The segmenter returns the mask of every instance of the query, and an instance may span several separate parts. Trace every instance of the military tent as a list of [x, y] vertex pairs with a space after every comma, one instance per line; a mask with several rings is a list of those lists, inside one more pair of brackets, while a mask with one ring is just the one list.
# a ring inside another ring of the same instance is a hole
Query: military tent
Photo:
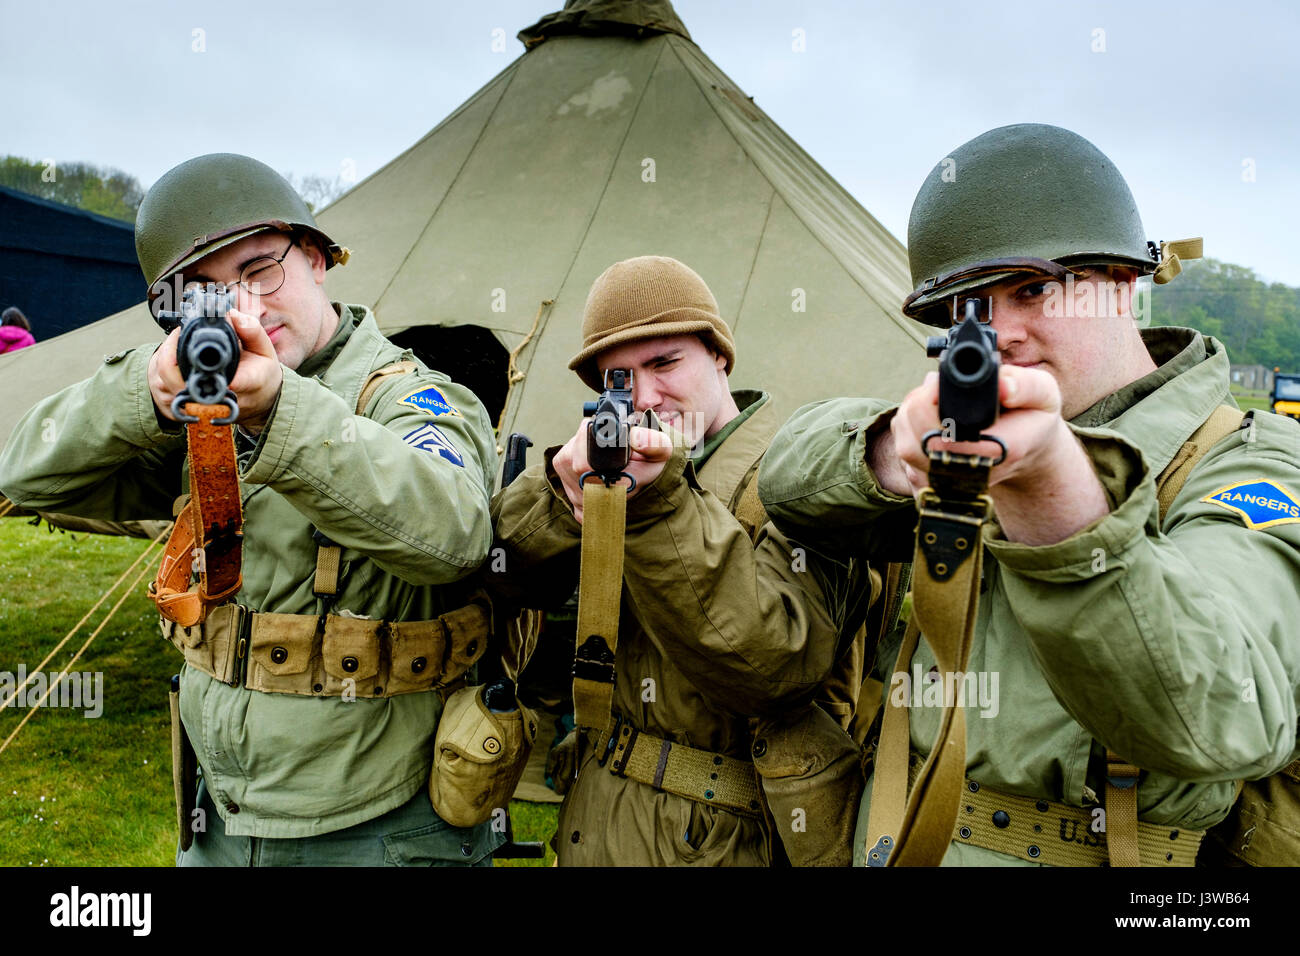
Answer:
[[[843, 393], [899, 397], [926, 369], [923, 328], [902, 317], [898, 306], [910, 287], [904, 247], [722, 72], [694, 42], [667, 0], [569, 0], [564, 9], [519, 33], [526, 51], [417, 143], [322, 212], [318, 220], [331, 237], [354, 250], [351, 263], [331, 271], [326, 285], [334, 299], [374, 305], [383, 330], [478, 391], [504, 435], [522, 430], [540, 447], [564, 440], [576, 428], [580, 402], [590, 397], [566, 363], [580, 346], [580, 319], [590, 283], [613, 261], [641, 254], [671, 255], [691, 265], [709, 284], [738, 338], [733, 387], [767, 388], [783, 417], [802, 403]], [[142, 306], [0, 360], [0, 441], [32, 400], [92, 372], [103, 353], [160, 335]]]

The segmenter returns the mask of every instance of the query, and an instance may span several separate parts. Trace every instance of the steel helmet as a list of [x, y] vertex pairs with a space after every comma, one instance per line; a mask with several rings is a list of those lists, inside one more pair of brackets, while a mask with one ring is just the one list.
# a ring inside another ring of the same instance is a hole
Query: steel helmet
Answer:
[[1089, 141], [1070, 131], [1050, 125], [1024, 124], [992, 129], [957, 148], [931, 170], [914, 201], [908, 226], [908, 252], [914, 290], [903, 303], [903, 313], [927, 323], [946, 327], [952, 319], [947, 304], [953, 297], [1025, 272], [1061, 280], [1076, 266], [1120, 265], [1135, 268], [1142, 274], [1156, 273], [1155, 282], [1167, 282], [1179, 272], [1179, 258], [1199, 258], [1200, 239], [1157, 245], [1147, 240], [1131, 191], [1113, 163]]
[[305, 231], [317, 238], [326, 254], [326, 268], [346, 262], [350, 252], [334, 243], [317, 225], [308, 206], [285, 179], [268, 165], [246, 156], [216, 152], [189, 160], [166, 172], [147, 193], [138, 210], [135, 228], [136, 254], [153, 298], [156, 284], [211, 253], [262, 230]]

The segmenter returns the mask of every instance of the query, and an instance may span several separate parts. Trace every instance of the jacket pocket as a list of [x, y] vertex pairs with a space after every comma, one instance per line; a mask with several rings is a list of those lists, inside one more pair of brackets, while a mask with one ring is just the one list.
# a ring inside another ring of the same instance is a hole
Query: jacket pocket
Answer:
[[390, 693], [395, 694], [429, 690], [440, 677], [446, 642], [444, 628], [439, 620], [414, 622], [394, 622], [389, 625], [391, 644], [391, 664], [389, 682]]
[[271, 692], [310, 693], [310, 673], [314, 648], [316, 641], [316, 620], [295, 615], [267, 613], [256, 615], [250, 641], [248, 686], [253, 689]]
[[372, 620], [335, 616], [329, 616], [326, 621], [322, 645], [322, 656], [325, 673], [325, 695], [338, 695], [349, 689], [347, 681], [352, 680], [351, 690], [354, 694], [360, 689], [366, 697], [377, 686], [375, 681], [380, 669], [380, 644], [377, 634], [378, 623]]
[[458, 866], [491, 865], [490, 856], [495, 847], [491, 828], [484, 826], [469, 828], [456, 828], [444, 821], [383, 836], [386, 866]]

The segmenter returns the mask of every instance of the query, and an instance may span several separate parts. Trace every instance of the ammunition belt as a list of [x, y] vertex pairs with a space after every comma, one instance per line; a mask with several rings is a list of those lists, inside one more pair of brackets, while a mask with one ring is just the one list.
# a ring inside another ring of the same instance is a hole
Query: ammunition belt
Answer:
[[[999, 792], [968, 779], [964, 787], [953, 839], [957, 842], [986, 848], [1031, 862], [1057, 866], [1101, 866], [1110, 864], [1105, 832], [1093, 832], [1093, 808], [1078, 807]], [[1137, 821], [1140, 865], [1144, 867], [1194, 866], [1198, 847], [1205, 832], [1158, 825]]]
[[752, 762], [668, 741], [638, 730], [619, 715], [615, 715], [605, 738], [609, 741], [598, 763], [606, 766], [610, 773], [648, 785], [658, 790], [741, 815], [758, 818], [762, 816], [761, 789], [758, 774]]
[[202, 624], [186, 627], [161, 619], [163, 635], [181, 651], [188, 664], [224, 683], [265, 692], [321, 697], [351, 695], [357, 698], [384, 698], [402, 694], [446, 689], [459, 680], [487, 648], [490, 625], [490, 609], [477, 601], [428, 621], [390, 622], [347, 617], [258, 613], [231, 603], [213, 609]]
[[[1110, 866], [1106, 832], [1094, 832], [1094, 812], [1102, 807], [1079, 807], [997, 791], [975, 781], [965, 779], [952, 841], [1000, 852], [1033, 863], [1064, 867]], [[1147, 867], [1192, 867], [1205, 831], [1183, 829], [1137, 821], [1140, 866]], [[918, 775], [925, 758], [913, 751], [909, 760], [909, 786]]]

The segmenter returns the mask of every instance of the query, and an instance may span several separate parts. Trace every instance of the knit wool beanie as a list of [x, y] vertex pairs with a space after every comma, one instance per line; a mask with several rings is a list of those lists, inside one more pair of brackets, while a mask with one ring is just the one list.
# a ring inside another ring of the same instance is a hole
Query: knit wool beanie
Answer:
[[642, 256], [615, 263], [597, 278], [590, 291], [583, 315], [583, 348], [568, 364], [593, 391], [602, 391], [603, 383], [595, 359], [599, 353], [616, 346], [639, 340], [688, 334], [702, 334], [711, 348], [726, 359], [725, 371], [729, 374], [734, 364], [735, 346], [730, 329], [720, 316], [714, 297], [701, 277], [681, 262], [664, 256]]

